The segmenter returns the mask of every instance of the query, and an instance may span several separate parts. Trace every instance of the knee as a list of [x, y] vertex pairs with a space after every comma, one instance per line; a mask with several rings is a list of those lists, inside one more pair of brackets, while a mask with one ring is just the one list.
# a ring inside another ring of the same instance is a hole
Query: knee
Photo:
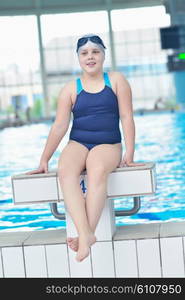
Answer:
[[62, 167], [58, 167], [58, 176], [61, 181], [64, 177], [65, 178], [69, 175], [68, 168], [63, 166]]
[[70, 166], [68, 165], [62, 164], [62, 165], [58, 167], [58, 176], [61, 182], [62, 181], [63, 181], [72, 177], [73, 175], [74, 177], [74, 172], [72, 172]]
[[88, 166], [86, 167], [87, 171], [87, 174], [89, 178], [93, 179], [93, 181], [98, 181], [98, 182], [104, 179], [106, 179], [107, 175], [107, 172], [105, 166], [101, 164], [93, 166]]
[[61, 183], [63, 182], [67, 182], [73, 180], [79, 180], [79, 178], [81, 171], [76, 168], [75, 168], [73, 164], [67, 163], [63, 163], [58, 165], [58, 172], [57, 170], [58, 177]]

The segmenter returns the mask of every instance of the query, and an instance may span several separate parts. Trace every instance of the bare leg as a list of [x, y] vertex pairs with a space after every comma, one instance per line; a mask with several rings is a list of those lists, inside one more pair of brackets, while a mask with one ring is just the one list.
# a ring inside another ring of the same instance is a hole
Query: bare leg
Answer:
[[[88, 151], [84, 146], [76, 142], [70, 142], [65, 148], [62, 153], [59, 163], [59, 167], [58, 169], [60, 182], [64, 197], [64, 200], [68, 211], [71, 216], [74, 223], [76, 227], [79, 237], [80, 244], [81, 246], [77, 254], [76, 259], [79, 261], [83, 260], [89, 253], [89, 249], [92, 244], [96, 241], [94, 234], [91, 229], [88, 222], [85, 205], [85, 201], [79, 182], [79, 178], [80, 174], [84, 168]], [[78, 160], [75, 158], [78, 157]]]
[[107, 196], [107, 175], [102, 171], [103, 174], [98, 175], [98, 171], [93, 177], [92, 175], [91, 180], [89, 175], [89, 177], [88, 190], [86, 200], [86, 211], [89, 223], [89, 225], [94, 233], [96, 228], [96, 227], [100, 218], [102, 211], [105, 205], [105, 203]]
[[[107, 195], [107, 180], [108, 176], [119, 164], [121, 160], [121, 154], [122, 150], [120, 144], [108, 145], [102, 144], [92, 149], [88, 154], [87, 158], [86, 165], [88, 180], [88, 184], [86, 200], [86, 211], [90, 228], [94, 233], [102, 212], [105, 202]], [[77, 237], [71, 239], [71, 243], [73, 251], [80, 251], [80, 242]]]
[[121, 144], [107, 145], [109, 144], [102, 144], [97, 147], [93, 148], [89, 153], [87, 158], [86, 165], [88, 177], [88, 184], [86, 202], [86, 210], [88, 218], [89, 224], [94, 233], [104, 207], [107, 196], [107, 183], [108, 175], [117, 168], [121, 160], [122, 149]]
[[[86, 213], [85, 204], [85, 200], [83, 196], [79, 183], [79, 181], [72, 175], [67, 178], [64, 178], [61, 182], [61, 184], [67, 209], [72, 218], [73, 221], [77, 230], [79, 237], [80, 242], [81, 240], [81, 248], [77, 256], [77, 260], [81, 261], [83, 259], [89, 254], [89, 248], [96, 240], [94, 235], [89, 225]], [[76, 195], [75, 197], [73, 196]]]

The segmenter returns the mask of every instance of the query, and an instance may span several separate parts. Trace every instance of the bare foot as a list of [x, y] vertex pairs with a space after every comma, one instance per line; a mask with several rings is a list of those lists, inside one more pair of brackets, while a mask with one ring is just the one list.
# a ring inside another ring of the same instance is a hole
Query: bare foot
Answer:
[[79, 244], [77, 253], [76, 258], [76, 260], [80, 262], [81, 261], [86, 258], [89, 254], [90, 248], [96, 241], [96, 238], [94, 234], [92, 233], [88, 234], [90, 235], [84, 236], [79, 236], [78, 244]]
[[67, 237], [67, 243], [68, 245], [73, 251], [77, 252], [78, 250], [78, 237], [74, 237], [73, 239], [73, 237], [69, 237], [68, 239]]

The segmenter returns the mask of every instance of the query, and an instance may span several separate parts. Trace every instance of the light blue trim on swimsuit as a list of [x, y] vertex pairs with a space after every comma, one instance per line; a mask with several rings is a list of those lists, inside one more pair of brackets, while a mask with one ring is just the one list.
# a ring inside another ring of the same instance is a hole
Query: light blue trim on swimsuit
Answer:
[[106, 72], [104, 72], [104, 79], [105, 85], [111, 88], [112, 88], [109, 78], [108, 73]]
[[79, 77], [76, 81], [77, 89], [77, 96], [83, 89], [82, 84], [80, 79]]
[[[78, 77], [76, 81], [77, 91], [77, 95], [80, 94], [80, 93], [83, 89], [81, 81], [80, 77], [79, 79]], [[112, 88], [109, 78], [108, 74], [109, 73], [105, 72], [103, 74], [105, 85], [111, 88]]]

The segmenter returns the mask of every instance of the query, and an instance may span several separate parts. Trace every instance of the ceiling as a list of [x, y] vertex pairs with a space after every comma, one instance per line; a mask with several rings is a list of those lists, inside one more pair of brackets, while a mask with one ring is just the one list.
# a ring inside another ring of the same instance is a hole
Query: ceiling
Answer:
[[164, 0], [8, 0], [4, 1], [0, 1], [0, 16], [21, 15], [43, 14], [66, 13], [73, 12], [92, 11], [112, 9], [119, 9], [140, 7], [149, 6], [163, 5]]

